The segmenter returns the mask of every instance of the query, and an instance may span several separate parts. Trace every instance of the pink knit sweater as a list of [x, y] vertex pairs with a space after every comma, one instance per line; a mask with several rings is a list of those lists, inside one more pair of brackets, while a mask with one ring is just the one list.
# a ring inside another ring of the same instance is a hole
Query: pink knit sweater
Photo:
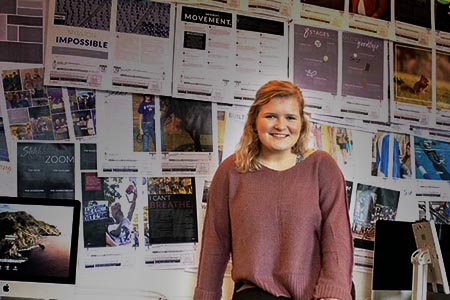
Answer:
[[289, 170], [277, 171], [264, 167], [260, 170], [243, 174], [236, 171], [234, 167], [234, 155], [227, 158], [218, 168], [209, 190], [207, 211], [205, 220], [197, 283], [194, 295], [195, 300], [220, 300], [224, 272], [231, 253], [233, 266], [232, 271], [232, 279], [236, 282], [243, 281], [257, 286], [277, 296], [285, 296], [297, 300], [305, 300], [322, 297], [335, 297], [344, 300], [350, 300], [353, 259], [353, 245], [348, 213], [344, 178], [338, 166], [329, 154], [323, 151], [318, 150]]

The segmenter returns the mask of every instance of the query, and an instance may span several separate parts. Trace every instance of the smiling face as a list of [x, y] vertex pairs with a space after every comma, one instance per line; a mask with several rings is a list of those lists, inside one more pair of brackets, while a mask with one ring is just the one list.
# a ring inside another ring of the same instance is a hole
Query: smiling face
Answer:
[[256, 129], [260, 142], [261, 150], [261, 154], [291, 154], [291, 149], [296, 143], [299, 138], [302, 122], [300, 114], [300, 107], [298, 101], [293, 97], [275, 97], [266, 104], [261, 107], [256, 119]]

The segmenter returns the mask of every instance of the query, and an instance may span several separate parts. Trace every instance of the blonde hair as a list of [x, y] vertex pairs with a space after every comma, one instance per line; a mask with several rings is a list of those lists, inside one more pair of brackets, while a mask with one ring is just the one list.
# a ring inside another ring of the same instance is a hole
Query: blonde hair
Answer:
[[242, 135], [235, 151], [235, 164], [238, 171], [244, 173], [259, 170], [261, 166], [257, 159], [260, 152], [260, 143], [256, 129], [256, 119], [261, 108], [268, 103], [274, 98], [285, 98], [292, 97], [298, 101], [299, 107], [299, 112], [302, 124], [299, 138], [296, 143], [292, 148], [292, 152], [299, 155], [303, 155], [307, 151], [310, 123], [304, 111], [304, 99], [301, 90], [296, 85], [289, 81], [271, 80], [260, 87], [256, 94], [255, 99], [248, 112]]

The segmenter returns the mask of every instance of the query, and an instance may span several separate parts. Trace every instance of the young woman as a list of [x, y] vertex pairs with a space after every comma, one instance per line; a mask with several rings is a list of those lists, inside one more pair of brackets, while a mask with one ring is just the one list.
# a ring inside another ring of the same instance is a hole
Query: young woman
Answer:
[[351, 300], [353, 247], [343, 175], [332, 157], [324, 151], [308, 149], [309, 122], [304, 112], [304, 100], [300, 89], [289, 81], [269, 81], [260, 88], [250, 109], [237, 151], [220, 165], [215, 174], [208, 193], [208, 204], [206, 213], [197, 282], [194, 300], [221, 300], [221, 290], [225, 269], [231, 254], [232, 262], [232, 278], [235, 283], [234, 300], [292, 299], [298, 300], [325, 299]]

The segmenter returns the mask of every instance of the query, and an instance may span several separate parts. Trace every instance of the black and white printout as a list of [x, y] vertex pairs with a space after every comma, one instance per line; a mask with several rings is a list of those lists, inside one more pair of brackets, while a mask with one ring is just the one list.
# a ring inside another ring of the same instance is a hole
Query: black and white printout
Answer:
[[172, 70], [172, 56], [174, 29], [174, 9], [173, 4], [150, 1], [99, 0], [91, 1], [80, 1], [50, 0], [49, 7], [48, 32], [45, 57], [47, 71], [45, 75], [45, 83], [51, 85], [59, 85], [71, 87], [140, 92], [169, 95]]
[[177, 25], [174, 59], [173, 90], [173, 96], [178, 97], [223, 102], [230, 97], [231, 89], [231, 83], [234, 61], [235, 37], [235, 15], [229, 12], [210, 10], [185, 6], [182, 6], [177, 8]]
[[233, 96], [235, 104], [245, 105], [249, 105], [254, 101], [254, 96], [261, 85], [272, 79], [287, 80], [288, 76], [288, 29], [287, 22], [278, 21], [265, 18], [259, 18], [242, 15], [237, 15], [236, 36], [236, 65], [233, 80], [234, 91]]

